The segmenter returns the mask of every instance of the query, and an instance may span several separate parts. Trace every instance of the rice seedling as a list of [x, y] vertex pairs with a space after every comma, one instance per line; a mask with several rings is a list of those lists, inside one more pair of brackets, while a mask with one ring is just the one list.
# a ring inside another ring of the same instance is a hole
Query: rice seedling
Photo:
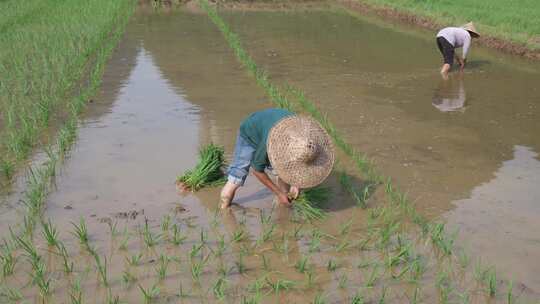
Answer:
[[89, 251], [94, 258], [99, 276], [102, 284], [106, 287], [108, 287], [109, 286], [107, 270], [107, 258], [104, 256], [102, 261], [97, 251], [93, 249]]
[[214, 253], [217, 257], [218, 257], [222, 256], [226, 249], [227, 244], [226, 244], [225, 240], [225, 236], [221, 234], [220, 233], [217, 237], [217, 247]]
[[469, 304], [470, 302], [470, 296], [468, 292], [466, 291], [462, 293], [459, 293], [458, 296], [459, 300], [460, 298], [460, 303], [463, 304]]
[[140, 263], [142, 259], [143, 256], [142, 253], [138, 253], [138, 254], [131, 255], [128, 259], [126, 256], [126, 260], [128, 264], [128, 265], [132, 266], [136, 266], [140, 265]]
[[285, 233], [282, 233], [281, 241], [273, 244], [275, 250], [280, 253], [286, 256], [288, 256], [288, 255], [290, 251], [289, 241]]
[[263, 262], [263, 268], [266, 272], [270, 272], [271, 268], [270, 262], [266, 255], [262, 254], [261, 253], [261, 258]]
[[466, 252], [466, 251], [462, 249], [457, 253], [457, 258], [459, 265], [463, 268], [465, 268], [469, 266], [470, 262], [470, 258]]
[[433, 243], [443, 254], [447, 255], [447, 256], [452, 254], [454, 241], [457, 234], [457, 232], [450, 236], [447, 236], [444, 232], [445, 225], [442, 223], [438, 223], [433, 226], [431, 233], [431, 239]]
[[427, 270], [427, 264], [424, 259], [419, 256], [418, 255], [411, 263], [410, 278], [410, 282], [414, 283], [419, 282], [419, 281]]
[[124, 232], [122, 234], [122, 238], [120, 241], [119, 250], [127, 250], [129, 241], [130, 239], [130, 235], [126, 227], [124, 230]]
[[325, 212], [321, 209], [323, 205], [327, 202], [329, 198], [331, 193], [330, 188], [324, 187], [313, 187], [315, 188], [308, 189], [302, 192], [294, 201], [292, 205], [295, 212], [297, 214], [301, 217], [309, 221], [317, 220], [325, 218]]
[[246, 239], [247, 235], [246, 231], [242, 228], [240, 226], [240, 228], [234, 231], [231, 237], [231, 241], [234, 242], [241, 242]]
[[260, 245], [268, 241], [272, 238], [276, 225], [277, 224], [273, 223], [270, 225], [265, 226], [262, 232], [261, 236], [259, 240], [257, 240], [257, 245]]
[[73, 272], [74, 266], [73, 262], [69, 262], [69, 255], [66, 248], [64, 244], [60, 242], [57, 242], [56, 247], [62, 259], [62, 263], [64, 270], [65, 273], [68, 274]]
[[160, 235], [154, 235], [150, 229], [148, 223], [148, 221], [145, 221], [145, 223], [144, 227], [141, 232], [143, 239], [143, 240], [147, 247], [154, 247], [159, 241], [161, 237]]
[[490, 297], [495, 297], [497, 290], [497, 278], [496, 271], [493, 267], [493, 269], [489, 270], [487, 274], [486, 280], [487, 290]]
[[4, 298], [9, 301], [13, 303], [17, 303], [23, 299], [23, 296], [19, 290], [6, 286], [1, 286], [0, 289], [0, 299]]
[[189, 297], [190, 295], [184, 288], [182, 283], [180, 280], [178, 291], [178, 296], [181, 300], [182, 299]]
[[117, 226], [118, 222], [116, 220], [114, 221], [110, 220], [112, 221], [108, 221], [107, 224], [108, 225], [110, 234], [112, 238], [116, 237], [118, 234], [118, 230]]
[[72, 222], [71, 223], [74, 228], [74, 232], [72, 232], [73, 235], [79, 239], [79, 243], [84, 246], [88, 248], [89, 246], [89, 236], [87, 227], [85, 221], [83, 217], [81, 217], [78, 226], [76, 223]]
[[170, 260], [168, 257], [162, 254], [159, 258], [158, 261], [158, 266], [156, 269], [157, 274], [159, 279], [161, 280], [165, 279], [167, 272], [167, 270]]
[[330, 259], [327, 263], [327, 269], [329, 272], [333, 272], [337, 269], [338, 265], [336, 261], [332, 259]]
[[178, 225], [177, 224], [173, 224], [172, 227], [172, 236], [170, 240], [171, 243], [177, 246], [181, 245], [187, 238], [181, 231]]
[[351, 227], [353, 223], [354, 218], [351, 218], [351, 219], [341, 224], [340, 225], [339, 230], [339, 234], [342, 236], [344, 236], [349, 233]]
[[418, 287], [417, 286], [414, 290], [414, 292], [411, 298], [409, 299], [411, 304], [415, 304], [419, 303], [420, 299], [419, 298], [420, 288]]
[[322, 304], [326, 303], [326, 300], [322, 294], [317, 294], [314, 299], [312, 303], [315, 304]]
[[298, 272], [303, 273], [305, 273], [308, 268], [308, 263], [309, 261], [308, 256], [304, 256], [304, 254], [295, 264], [295, 268]]
[[316, 279], [314, 271], [312, 268], [308, 268], [304, 273], [305, 273], [306, 281], [305, 285], [308, 289], [313, 287], [315, 283]]
[[9, 275], [13, 274], [15, 266], [17, 261], [17, 257], [15, 255], [15, 250], [11, 244], [9, 243], [4, 239], [3, 241], [4, 245], [2, 247], [0, 251], [0, 261], [2, 265], [2, 273], [3, 277], [9, 276]]
[[110, 288], [107, 292], [107, 296], [105, 302], [107, 304], [119, 304], [120, 302], [120, 297], [117, 295], [113, 295], [111, 290]]
[[212, 287], [212, 291], [217, 300], [221, 300], [225, 298], [226, 294], [225, 295], [227, 285], [227, 281], [222, 277], [219, 277], [214, 283]]
[[336, 252], [341, 252], [346, 250], [351, 247], [352, 244], [351, 243], [348, 239], [345, 238], [341, 240], [340, 243], [336, 244], [335, 248]]
[[42, 225], [43, 227], [42, 234], [48, 245], [52, 247], [57, 245], [58, 243], [58, 232], [56, 228], [54, 226], [49, 219], [47, 222], [43, 222]]
[[266, 280], [267, 286], [269, 286], [274, 293], [278, 294], [282, 291], [286, 291], [292, 288], [296, 285], [296, 282], [290, 280], [282, 279], [277, 279], [277, 280], [273, 282], [268, 277], [264, 280]]
[[14, 163], [4, 158], [0, 159], [0, 171], [5, 178], [9, 180], [13, 176], [15, 169]]
[[381, 295], [379, 299], [378, 304], [382, 304], [386, 303], [386, 296], [388, 291], [388, 287], [387, 286], [383, 286], [381, 291]]
[[309, 249], [307, 250], [311, 253], [312, 252], [318, 251], [320, 250], [321, 240], [322, 235], [320, 231], [321, 230], [315, 229], [312, 232], [311, 238], [308, 243]]
[[37, 263], [33, 265], [32, 280], [38, 287], [39, 289], [39, 293], [42, 298], [45, 298], [49, 296], [52, 290], [51, 287], [51, 279], [47, 276], [46, 271], [45, 265], [40, 261], [37, 262]]
[[365, 302], [364, 298], [361, 293], [357, 291], [354, 295], [352, 299], [351, 300], [351, 304], [364, 304]]
[[205, 229], [201, 227], [200, 230], [200, 242], [203, 246], [204, 245], [206, 244], [208, 239], [208, 235]]
[[143, 300], [145, 304], [148, 304], [154, 301], [155, 300], [157, 300], [160, 294], [160, 288], [155, 285], [146, 289], [140, 285], [138, 285], [140, 291], [142, 292], [143, 296]]
[[191, 259], [191, 275], [194, 282], [199, 283], [200, 281], [200, 277], [202, 274], [208, 260], [209, 256], [205, 256], [207, 257], [201, 259], [198, 261], [194, 261], [194, 259]]
[[12, 231], [11, 233], [18, 246], [23, 249], [24, 252], [26, 256], [30, 261], [31, 265], [34, 267], [39, 264], [40, 260], [41, 262], [41, 257], [38, 253], [36, 248], [33, 243], [29, 240], [27, 240], [24, 238], [17, 236], [15, 236]]
[[187, 191], [189, 190], [195, 191], [205, 186], [213, 186], [221, 184], [225, 181], [224, 177], [223, 168], [225, 164], [224, 157], [224, 148], [210, 143], [210, 144], [202, 148], [199, 153], [199, 160], [196, 166], [191, 170], [186, 171], [183, 175], [177, 177], [177, 182], [180, 188]]
[[293, 233], [293, 236], [295, 240], [301, 240], [299, 239], [303, 236], [302, 229], [303, 225], [301, 224], [299, 225], [295, 225]]
[[439, 299], [440, 303], [448, 303], [450, 293], [451, 293], [452, 289], [449, 276], [447, 272], [443, 270], [437, 274], [436, 282], [436, 286], [439, 291]]
[[372, 288], [375, 284], [375, 283], [378, 279], [378, 267], [375, 263], [375, 265], [373, 265], [372, 270], [369, 275], [365, 283], [365, 287], [368, 288]]
[[508, 286], [506, 296], [507, 304], [511, 304], [514, 303], [513, 286], [513, 281], [510, 281], [508, 284]]
[[403, 263], [407, 262], [411, 254], [410, 253], [411, 244], [407, 244], [401, 248], [399, 252], [395, 255], [388, 254], [386, 258], [386, 262], [385, 263], [387, 268], [391, 268], [394, 267], [403, 262]]
[[246, 266], [244, 262], [244, 253], [241, 252], [238, 256], [238, 258], [235, 262], [236, 269], [238, 270], [238, 273], [243, 274], [247, 271]]
[[338, 288], [343, 289], [345, 289], [347, 286], [348, 282], [348, 278], [346, 274], [343, 274], [339, 277], [338, 282]]
[[163, 216], [161, 222], [161, 227], [162, 233], [168, 233], [171, 219], [170, 217], [171, 216], [167, 214]]
[[261, 303], [261, 296], [262, 295], [258, 294], [257, 295], [249, 297], [249, 298], [245, 296], [242, 296], [240, 304], [257, 304]]
[[124, 270], [122, 273], [122, 279], [123, 283], [127, 285], [131, 285], [133, 283], [137, 281], [137, 277], [134, 275], [128, 270]]
[[192, 249], [190, 251], [190, 258], [193, 258], [197, 256], [198, 255], [202, 255], [202, 249], [204, 245], [203, 243], [198, 243], [200, 244], [194, 244], [192, 245]]

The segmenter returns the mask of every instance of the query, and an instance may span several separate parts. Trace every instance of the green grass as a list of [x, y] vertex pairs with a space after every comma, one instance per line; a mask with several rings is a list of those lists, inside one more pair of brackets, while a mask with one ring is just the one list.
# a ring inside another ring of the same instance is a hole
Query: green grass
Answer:
[[[70, 119], [70, 111], [82, 108], [73, 101], [72, 96], [82, 96], [85, 102], [90, 96], [85, 94], [86, 86], [92, 84], [94, 71], [100, 70], [104, 60], [102, 56], [108, 57], [108, 46], [115, 36], [117, 30], [123, 31], [126, 17], [131, 14], [135, 1], [109, 1], [105, 0], [89, 1], [78, 0], [68, 1], [44, 0], [32, 0], [24, 1], [9, 0], [0, 2], [0, 93], [0, 149], [2, 169], [6, 177], [10, 177], [16, 165], [27, 159], [32, 150], [41, 139], [49, 140], [41, 135], [50, 128], [52, 120], [63, 122]], [[84, 77], [89, 83], [81, 82]]]
[[532, 38], [540, 36], [540, 22], [537, 21], [540, 14], [540, 7], [537, 0], [521, 0], [518, 2], [512, 2], [504, 0], [480, 0], [476, 1], [462, 0], [449, 1], [429, 0], [417, 1], [419, 0], [359, 0], [362, 2], [378, 6], [394, 8], [412, 14], [430, 18], [437, 23], [441, 25], [460, 25], [470, 21], [474, 21], [480, 33], [521, 43], [528, 43], [529, 47], [538, 49], [540, 46], [540, 40], [533, 44], [528, 41]]
[[224, 151], [223, 147], [215, 145], [211, 143], [200, 150], [199, 155], [199, 161], [193, 169], [187, 171], [182, 175], [177, 177], [177, 182], [182, 189], [196, 191], [203, 187], [222, 184], [224, 181], [224, 177], [223, 168], [225, 164], [224, 157]]

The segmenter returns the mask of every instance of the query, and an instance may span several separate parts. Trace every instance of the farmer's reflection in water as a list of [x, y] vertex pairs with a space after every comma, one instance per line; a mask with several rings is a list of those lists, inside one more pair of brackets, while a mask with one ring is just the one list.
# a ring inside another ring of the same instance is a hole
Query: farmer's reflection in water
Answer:
[[432, 105], [442, 112], [453, 112], [457, 111], [464, 112], [466, 108], [466, 94], [463, 82], [463, 75], [454, 75], [457, 77], [451, 77], [447, 80], [442, 80], [439, 84], [439, 86], [435, 89], [434, 94], [432, 101]]

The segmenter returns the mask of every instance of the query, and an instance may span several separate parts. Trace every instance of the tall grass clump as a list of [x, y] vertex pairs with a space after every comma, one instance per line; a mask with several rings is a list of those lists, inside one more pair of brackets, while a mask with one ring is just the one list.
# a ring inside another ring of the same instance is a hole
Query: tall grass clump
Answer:
[[177, 177], [177, 183], [180, 188], [185, 191], [196, 191], [203, 187], [222, 184], [224, 181], [224, 177], [223, 168], [225, 164], [223, 147], [215, 145], [211, 143], [200, 150], [199, 155], [199, 160], [196, 166], [192, 169], [187, 171], [182, 175]]

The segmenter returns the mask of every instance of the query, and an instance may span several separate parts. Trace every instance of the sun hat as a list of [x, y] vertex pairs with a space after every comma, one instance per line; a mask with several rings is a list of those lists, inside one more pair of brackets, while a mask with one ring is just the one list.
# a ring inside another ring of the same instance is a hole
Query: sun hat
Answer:
[[481, 36], [480, 35], [477, 31], [472, 21], [461, 26], [461, 28], [462, 28], [466, 30], [477, 37]]
[[269, 133], [267, 141], [267, 152], [272, 167], [280, 178], [290, 185], [302, 188], [308, 188], [313, 187], [323, 182], [329, 175], [333, 167], [334, 159], [334, 148], [331, 138], [321, 125], [317, 121], [310, 117], [301, 115], [293, 115], [284, 118], [274, 125]]

